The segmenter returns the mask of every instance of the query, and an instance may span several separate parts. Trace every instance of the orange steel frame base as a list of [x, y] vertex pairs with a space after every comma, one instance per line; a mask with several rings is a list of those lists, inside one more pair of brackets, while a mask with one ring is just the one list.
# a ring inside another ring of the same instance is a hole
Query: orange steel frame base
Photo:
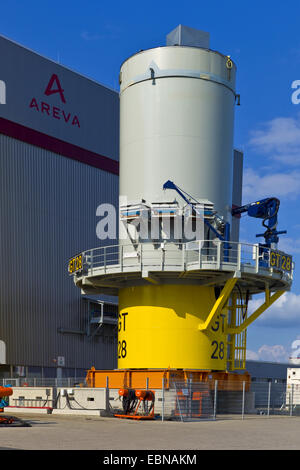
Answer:
[[196, 370], [190, 369], [126, 369], [104, 370], [96, 370], [93, 366], [87, 373], [86, 381], [88, 387], [95, 388], [101, 388], [118, 389], [122, 388], [145, 389], [162, 389], [162, 385], [166, 389], [170, 388], [170, 384], [175, 381], [182, 382], [189, 380], [196, 382], [207, 382], [213, 390], [215, 381], [218, 380], [218, 390], [234, 391], [238, 391], [242, 390], [244, 381], [246, 391], [249, 390], [251, 379], [249, 372], [237, 373], [221, 371]]
[[140, 405], [143, 400], [139, 400], [139, 402], [133, 414], [116, 414], [113, 416], [120, 418], [126, 419], [143, 420], [153, 420], [154, 418], [154, 406], [152, 409], [151, 413], [147, 415], [141, 415], [137, 414]]

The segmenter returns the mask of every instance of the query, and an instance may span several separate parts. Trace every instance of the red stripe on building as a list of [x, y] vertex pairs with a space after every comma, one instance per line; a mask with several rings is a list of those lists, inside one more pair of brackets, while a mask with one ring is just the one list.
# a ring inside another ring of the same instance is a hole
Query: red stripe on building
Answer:
[[74, 145], [40, 132], [16, 123], [0, 117], [0, 133], [16, 139], [61, 155], [111, 173], [118, 175], [119, 173], [119, 162], [110, 158], [93, 152]]

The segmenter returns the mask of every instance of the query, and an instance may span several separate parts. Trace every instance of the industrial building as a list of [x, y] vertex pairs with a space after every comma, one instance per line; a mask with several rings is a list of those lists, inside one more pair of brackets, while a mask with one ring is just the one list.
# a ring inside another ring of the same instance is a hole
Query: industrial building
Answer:
[[286, 383], [287, 379], [287, 369], [293, 367], [300, 367], [296, 366], [290, 362], [281, 362], [283, 363], [276, 362], [264, 361], [246, 360], [246, 369], [249, 373], [251, 377], [251, 381], [254, 382], [264, 383], [265, 382], [282, 383]]
[[[115, 303], [99, 302], [81, 294], [70, 281], [67, 269], [69, 258], [89, 246], [99, 247], [103, 241], [96, 236], [97, 208], [103, 202], [118, 206], [119, 98], [117, 92], [43, 57], [4, 37], [0, 37], [1, 80], [0, 107], [0, 213], [1, 227], [0, 248], [1, 252], [0, 323], [0, 377], [34, 376], [39, 377], [85, 377], [86, 369], [93, 365], [103, 368], [115, 367], [116, 340], [115, 335], [116, 307]], [[106, 314], [113, 319], [109, 324], [103, 320]]]

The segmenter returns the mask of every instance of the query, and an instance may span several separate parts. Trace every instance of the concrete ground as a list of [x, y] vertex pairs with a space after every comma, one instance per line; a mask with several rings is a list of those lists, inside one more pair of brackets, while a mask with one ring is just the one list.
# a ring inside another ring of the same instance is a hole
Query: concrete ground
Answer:
[[135, 421], [101, 417], [48, 415], [44, 414], [13, 414], [18, 417], [29, 422], [32, 427], [0, 427], [0, 450], [8, 449], [43, 450], [172, 450], [300, 450], [300, 417], [260, 416], [248, 416], [244, 420], [236, 417], [232, 419], [224, 418], [219, 418], [215, 421], [187, 422]]

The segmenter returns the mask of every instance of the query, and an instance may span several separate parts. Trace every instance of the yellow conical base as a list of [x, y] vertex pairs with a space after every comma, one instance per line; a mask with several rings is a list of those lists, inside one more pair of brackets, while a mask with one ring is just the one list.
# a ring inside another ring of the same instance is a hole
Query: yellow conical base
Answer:
[[119, 294], [118, 369], [151, 368], [194, 369], [209, 370], [226, 370], [227, 358], [227, 343], [225, 329], [227, 322], [227, 311], [222, 311], [208, 330], [200, 331], [199, 326], [204, 323], [216, 301], [214, 288], [192, 285], [151, 285], [120, 289]]

